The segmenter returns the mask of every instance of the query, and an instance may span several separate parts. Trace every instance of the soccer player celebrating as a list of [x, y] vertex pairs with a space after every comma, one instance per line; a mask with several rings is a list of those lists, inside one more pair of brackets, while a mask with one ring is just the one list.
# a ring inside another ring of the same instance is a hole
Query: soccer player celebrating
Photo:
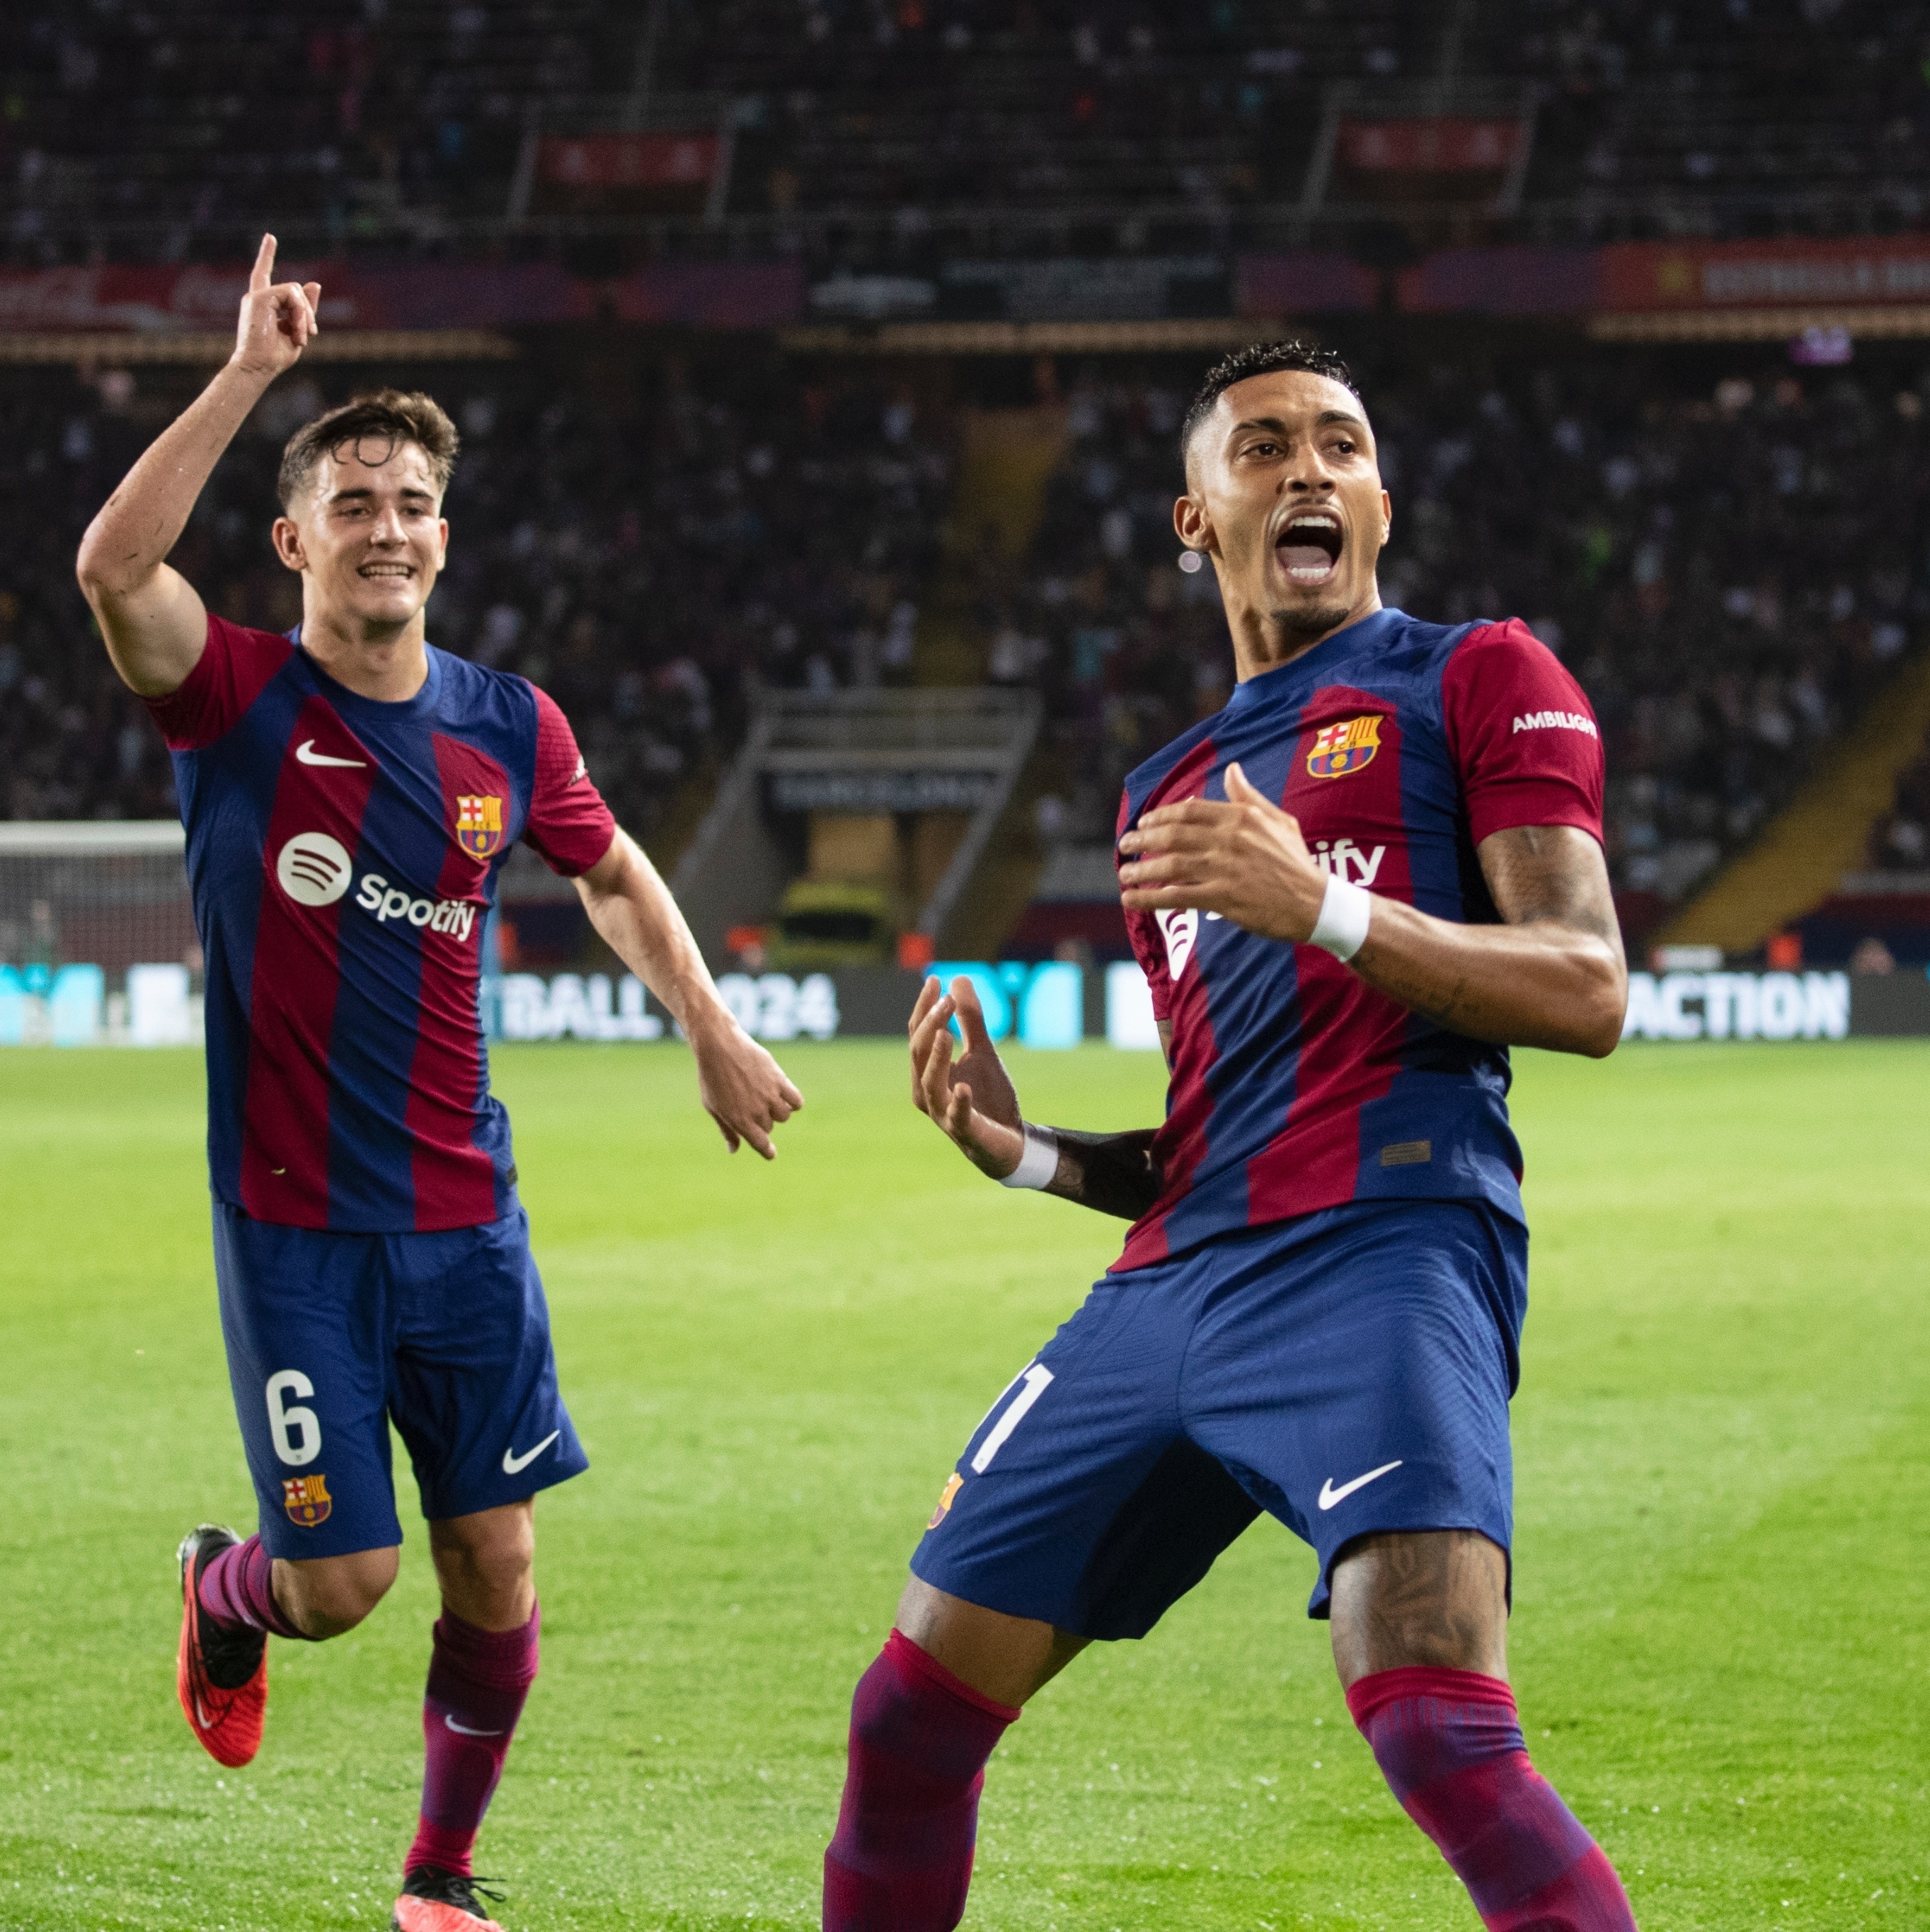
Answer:
[[1505, 1670], [1512, 1500], [1508, 1417], [1526, 1294], [1519, 1150], [1507, 1120], [1509, 1042], [1603, 1056], [1619, 1038], [1626, 975], [1600, 841], [1603, 776], [1598, 736], [1582, 692], [1519, 621], [1433, 626], [1381, 605], [1375, 572], [1391, 520], [1364, 407], [1342, 362], [1292, 343], [1242, 350], [1211, 371], [1185, 418], [1179, 539], [1213, 561], [1232, 631], [1238, 682], [1231, 701], [1128, 776], [1118, 841], [1124, 902], [1170, 1065], [1166, 1120], [1159, 1130], [1100, 1136], [1028, 1125], [968, 982], [926, 985], [911, 1022], [914, 1101], [986, 1174], [1130, 1220], [1124, 1254], [991, 1408], [939, 1498], [885, 1648], [857, 1688], [843, 1804], [826, 1864], [824, 1924], [838, 1932], [939, 1932], [963, 1912], [984, 1764], [1022, 1706], [1091, 1640], [1142, 1636], [1263, 1509], [1314, 1546], [1320, 1565], [1309, 1613], [1326, 1618], [1349, 1708], [1397, 1797], [1464, 1882], [1486, 1926], [1519, 1932], [1622, 1932], [1634, 1920], [1609, 1860], [1528, 1760]]
[[197, 1738], [224, 1766], [249, 1762], [263, 1730], [268, 1636], [321, 1641], [356, 1627], [395, 1581], [401, 1537], [389, 1469], [392, 1417], [411, 1454], [440, 1592], [423, 1717], [428, 1756], [420, 1819], [392, 1922], [403, 1932], [477, 1932], [471, 1849], [537, 1666], [539, 1616], [533, 1580], [534, 1495], [587, 1467], [559, 1394], [543, 1292], [530, 1252], [505, 1110], [490, 1094], [477, 999], [482, 928], [508, 850], [520, 838], [575, 884], [595, 928], [677, 1016], [695, 1052], [703, 1101], [728, 1142], [772, 1156], [771, 1130], [803, 1103], [798, 1091], [722, 1006], [683, 919], [647, 858], [613, 822], [558, 707], [522, 678], [479, 668], [426, 644], [424, 614], [449, 542], [440, 510], [458, 439], [430, 398], [387, 391], [329, 412], [293, 436], [282, 459], [275, 548], [303, 583], [303, 620], [286, 638], [225, 622], [165, 561], [221, 454], [274, 379], [295, 363], [317, 329], [317, 284], [274, 284], [272, 236], [254, 263], [230, 362], [137, 464], [86, 533], [77, 570], [119, 674], [149, 705], [173, 751], [197, 926], [204, 951], [215, 1256], [230, 1378], [261, 1514], [255, 1536], [203, 1525], [182, 1541], [179, 1696]]

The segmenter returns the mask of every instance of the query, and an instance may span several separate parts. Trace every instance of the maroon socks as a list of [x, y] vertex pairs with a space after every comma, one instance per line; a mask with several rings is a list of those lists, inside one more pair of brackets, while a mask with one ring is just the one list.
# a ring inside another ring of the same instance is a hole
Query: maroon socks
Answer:
[[1488, 1932], [1634, 1932], [1635, 1920], [1610, 1861], [1528, 1760], [1508, 1684], [1483, 1674], [1454, 1670], [1410, 1667], [1381, 1671], [1358, 1680], [1346, 1693], [1349, 1708], [1394, 1795], [1462, 1880]]
[[305, 1640], [304, 1634], [287, 1618], [273, 1598], [272, 1559], [257, 1534], [218, 1552], [201, 1570], [197, 1590], [202, 1612], [218, 1624], [231, 1628], [247, 1627], [287, 1638]]
[[445, 1610], [436, 1624], [423, 1714], [427, 1755], [419, 1827], [404, 1861], [405, 1870], [428, 1864], [468, 1876], [474, 1839], [500, 1775], [515, 1728], [539, 1666], [539, 1608], [522, 1628], [501, 1634], [482, 1630]]
[[978, 1802], [986, 1762], [1004, 1731], [1021, 1712], [984, 1696], [946, 1670], [896, 1629], [881, 1654], [860, 1680], [854, 1697], [847, 1776], [836, 1834], [826, 1854], [824, 1921], [826, 1932], [949, 1932], [962, 1918], [972, 1866]]

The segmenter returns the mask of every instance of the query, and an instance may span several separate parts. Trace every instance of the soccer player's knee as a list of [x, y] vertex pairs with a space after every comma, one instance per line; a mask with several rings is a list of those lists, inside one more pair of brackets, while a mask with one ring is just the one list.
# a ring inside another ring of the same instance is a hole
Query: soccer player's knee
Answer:
[[432, 1526], [434, 1555], [440, 1573], [489, 1592], [514, 1592], [533, 1571], [534, 1554], [533, 1522], [527, 1511], [505, 1510]]
[[288, 1562], [278, 1567], [275, 1593], [284, 1610], [306, 1635], [320, 1640], [343, 1634], [365, 1619], [392, 1586], [399, 1568], [399, 1551], [393, 1547], [357, 1552], [336, 1558]]

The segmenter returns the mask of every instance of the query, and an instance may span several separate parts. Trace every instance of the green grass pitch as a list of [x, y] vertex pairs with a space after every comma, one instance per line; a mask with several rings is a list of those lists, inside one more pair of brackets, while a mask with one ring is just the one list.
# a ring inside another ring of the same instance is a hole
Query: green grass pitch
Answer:
[[[1600, 1066], [1524, 1054], [1516, 1095], [1535, 1233], [1524, 1384], [1516, 1410], [1520, 1519], [1512, 1667], [1532, 1748], [1625, 1874], [1647, 1932], [1930, 1924], [1929, 1042], [1834, 1046], [1636, 1048]], [[786, 1053], [810, 1100], [773, 1169], [722, 1154], [680, 1048], [523, 1048], [499, 1056], [569, 1398], [596, 1466], [539, 1506], [545, 1663], [478, 1861], [507, 1881], [510, 1930], [813, 1927], [821, 1851], [836, 1809], [850, 1686], [882, 1640], [909, 1551], [967, 1431], [1111, 1256], [1117, 1225], [979, 1180], [909, 1109], [900, 1051], [861, 1042]], [[5, 1619], [0, 1660], [0, 1928], [269, 1932], [383, 1926], [413, 1814], [431, 1592], [412, 1490], [401, 1583], [365, 1628], [327, 1646], [275, 1646], [268, 1742], [253, 1768], [224, 1773], [193, 1744], [173, 1700], [175, 1541], [199, 1517], [253, 1521], [214, 1310], [194, 1056], [18, 1052], [0, 1055]], [[1304, 1622], [1309, 1555], [1264, 1519], [1145, 1642], [1097, 1648], [1037, 1700], [992, 1766], [969, 1924], [1021, 1932], [1475, 1927], [1459, 1888], [1383, 1791], [1333, 1681], [1323, 1628]], [[1091, 1051], [1015, 1058], [1030, 1112], [1094, 1126], [1155, 1118], [1160, 1076], [1150, 1058]]]

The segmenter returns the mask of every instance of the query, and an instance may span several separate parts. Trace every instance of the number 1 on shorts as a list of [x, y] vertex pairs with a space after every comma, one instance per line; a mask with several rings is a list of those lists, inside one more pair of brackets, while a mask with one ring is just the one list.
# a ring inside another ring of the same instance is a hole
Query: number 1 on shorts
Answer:
[[974, 1473], [983, 1474], [1016, 1428], [1054, 1378], [1052, 1371], [1037, 1362], [1026, 1370], [1021, 1378], [1025, 1385], [1002, 1414], [972, 1459], [971, 1466]]

